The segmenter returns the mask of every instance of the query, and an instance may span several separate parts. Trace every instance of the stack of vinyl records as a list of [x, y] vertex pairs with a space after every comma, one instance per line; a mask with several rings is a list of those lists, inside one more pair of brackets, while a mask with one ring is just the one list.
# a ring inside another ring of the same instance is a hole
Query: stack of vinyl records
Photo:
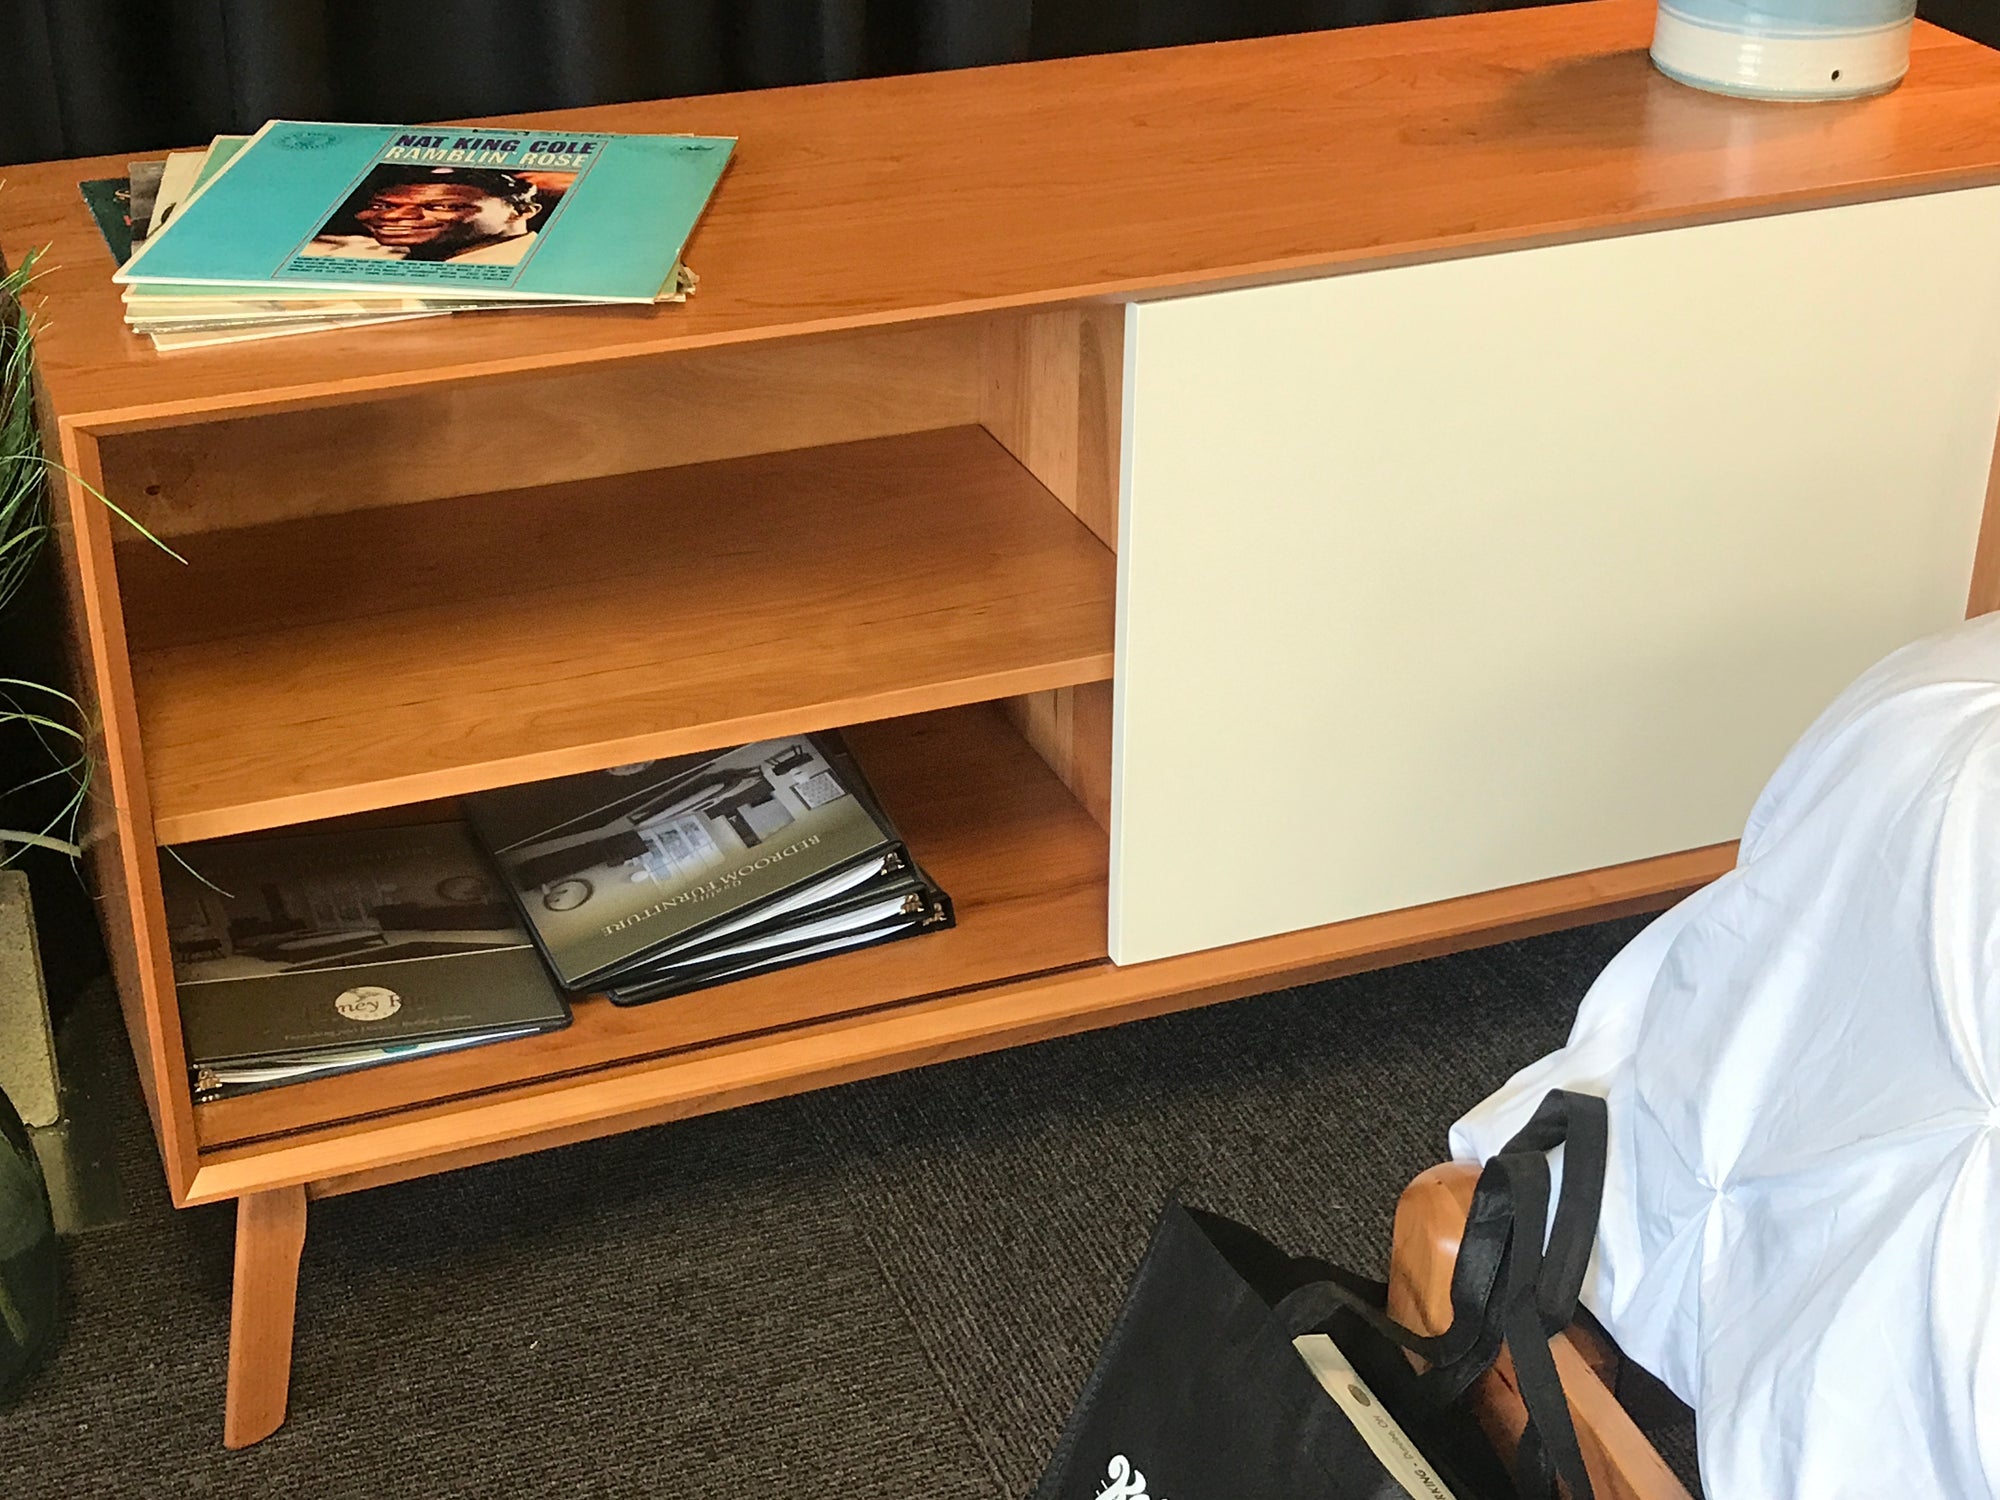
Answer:
[[86, 182], [82, 188], [120, 266], [126, 322], [164, 351], [497, 308], [683, 301], [695, 283], [680, 254], [731, 156], [731, 138], [563, 132], [504, 126], [412, 127], [273, 121], [252, 137], [219, 136], [206, 151], [174, 153], [163, 163], [134, 163], [128, 179]]
[[839, 736], [821, 732], [489, 792], [465, 800], [472, 828], [494, 857], [551, 968], [570, 991], [601, 990], [618, 1004], [649, 1001], [953, 925], [951, 900], [918, 866]]

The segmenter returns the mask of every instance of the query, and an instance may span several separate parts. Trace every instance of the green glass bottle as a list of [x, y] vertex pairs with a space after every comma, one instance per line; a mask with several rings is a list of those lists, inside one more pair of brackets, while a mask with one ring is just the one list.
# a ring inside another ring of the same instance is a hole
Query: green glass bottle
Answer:
[[37, 1366], [56, 1338], [59, 1302], [59, 1262], [50, 1201], [27, 1130], [4, 1092], [0, 1092], [0, 1402], [13, 1393]]

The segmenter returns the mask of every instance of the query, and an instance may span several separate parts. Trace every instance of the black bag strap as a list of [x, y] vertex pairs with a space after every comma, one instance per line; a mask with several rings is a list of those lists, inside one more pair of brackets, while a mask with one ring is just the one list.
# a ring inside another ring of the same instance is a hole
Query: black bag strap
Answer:
[[[1283, 1298], [1273, 1310], [1290, 1338], [1320, 1327], [1338, 1311], [1352, 1312], [1383, 1337], [1421, 1357], [1430, 1365], [1419, 1385], [1440, 1406], [1456, 1401], [1496, 1361], [1503, 1344], [1511, 1350], [1528, 1424], [1516, 1454], [1514, 1479], [1523, 1500], [1553, 1496], [1557, 1476], [1569, 1485], [1572, 1500], [1591, 1500], [1592, 1489], [1548, 1341], [1572, 1321], [1595, 1238], [1608, 1152], [1608, 1116], [1603, 1099], [1556, 1089], [1546, 1096], [1528, 1123], [1487, 1162], [1475, 1188], [1451, 1283], [1452, 1323], [1438, 1336], [1421, 1335], [1396, 1322], [1355, 1284], [1319, 1262], [1298, 1262], [1320, 1274]], [[1559, 1146], [1564, 1150], [1563, 1184], [1552, 1223], [1549, 1216], [1550, 1176], [1547, 1153]]]
[[[1564, 1151], [1563, 1185], [1544, 1252], [1537, 1232], [1536, 1304], [1550, 1336], [1573, 1322], [1596, 1233], [1608, 1153], [1608, 1113], [1601, 1097], [1551, 1089], [1526, 1124], [1493, 1157], [1532, 1157], [1547, 1180], [1547, 1153], [1559, 1147]], [[1491, 1160], [1477, 1183], [1452, 1280], [1453, 1323], [1443, 1336], [1443, 1356], [1425, 1377], [1439, 1400], [1455, 1400], [1493, 1364], [1504, 1338], [1497, 1295], [1517, 1223], [1547, 1224], [1545, 1187], [1540, 1216], [1523, 1216], [1503, 1174], [1493, 1172]]]
[[[1359, 1316], [1377, 1334], [1429, 1361], [1434, 1361], [1445, 1343], [1442, 1336], [1421, 1335], [1390, 1318], [1368, 1292], [1331, 1277], [1309, 1281], [1295, 1289], [1274, 1305], [1273, 1311], [1289, 1339], [1318, 1330], [1338, 1313], [1345, 1312]], [[1320, 1266], [1315, 1268], [1323, 1272], [1332, 1268]]]
[[1546, 1157], [1536, 1152], [1501, 1152], [1489, 1162], [1487, 1170], [1497, 1176], [1519, 1215], [1497, 1304], [1504, 1341], [1513, 1361], [1516, 1386], [1528, 1419], [1516, 1450], [1513, 1477], [1521, 1500], [1554, 1500], [1558, 1475], [1568, 1484], [1571, 1500], [1592, 1500], [1593, 1491], [1551, 1348], [1552, 1334], [1543, 1321], [1541, 1288], [1546, 1262], [1537, 1229], [1548, 1221], [1549, 1175]]
[[1563, 1150], [1563, 1185], [1549, 1230], [1536, 1299], [1546, 1328], [1551, 1335], [1566, 1328], [1575, 1318], [1583, 1280], [1596, 1238], [1608, 1158], [1608, 1110], [1602, 1097], [1552, 1089], [1523, 1128], [1502, 1147], [1501, 1154], [1524, 1152], [1542, 1156], [1559, 1147]]
[[1496, 1361], [1504, 1339], [1501, 1314], [1501, 1294], [1515, 1229], [1516, 1203], [1489, 1162], [1476, 1184], [1451, 1281], [1452, 1322], [1440, 1337], [1440, 1352], [1423, 1379], [1433, 1397], [1442, 1404], [1456, 1400]]

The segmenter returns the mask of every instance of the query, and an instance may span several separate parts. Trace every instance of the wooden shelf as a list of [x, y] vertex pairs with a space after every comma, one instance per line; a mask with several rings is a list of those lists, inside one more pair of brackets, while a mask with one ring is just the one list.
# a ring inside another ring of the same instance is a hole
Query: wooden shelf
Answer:
[[1734, 864], [1734, 844], [1700, 849], [1138, 965], [1083, 963], [626, 1063], [236, 1145], [217, 1145], [202, 1153], [185, 1201], [202, 1203], [299, 1184], [316, 1196], [350, 1192], [795, 1093], [1208, 1004], [1596, 921], [1663, 910], [1720, 875]]
[[921, 863], [954, 898], [959, 924], [953, 929], [643, 1006], [621, 1008], [595, 997], [577, 1003], [573, 1025], [564, 1031], [218, 1101], [196, 1107], [197, 1136], [204, 1150], [554, 1079], [1040, 973], [1105, 961], [1107, 837], [995, 706], [983, 704], [851, 728], [848, 740]]
[[961, 428], [612, 478], [299, 520], [182, 538], [185, 569], [142, 542], [122, 547], [118, 559], [157, 837], [168, 844], [341, 815], [675, 753], [1105, 679], [1112, 668], [1114, 557], [983, 429]]

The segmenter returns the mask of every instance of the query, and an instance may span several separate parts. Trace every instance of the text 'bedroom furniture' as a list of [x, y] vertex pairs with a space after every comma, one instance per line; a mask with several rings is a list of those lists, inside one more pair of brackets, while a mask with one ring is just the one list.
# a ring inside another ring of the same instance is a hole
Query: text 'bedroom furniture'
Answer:
[[[254, 1443], [283, 1420], [308, 1201], [801, 1090], [1664, 904], [1722, 872], [1758, 786], [1819, 706], [1886, 649], [2000, 601], [2000, 523], [1983, 526], [2000, 404], [2000, 56], [1923, 26], [1902, 88], [1863, 102], [1777, 107], [1690, 92], [1649, 67], [1650, 2], [1597, 3], [1146, 53], [550, 115], [585, 129], [735, 134], [740, 150], [687, 254], [702, 287], [685, 307], [496, 313], [161, 357], [128, 335], [78, 180], [123, 174], [122, 158], [10, 169], [0, 200], [5, 261], [51, 247], [35, 294], [41, 381], [80, 678], [98, 744], [88, 839], [122, 1002], [175, 1202], [240, 1201], [226, 1441]], [[198, 1105], [189, 1094], [160, 889], [161, 846], [432, 803], [488, 787], [840, 725], [916, 853], [958, 904], [957, 929], [631, 1010], [585, 1000], [566, 1031]], [[179, 564], [115, 521], [94, 485], [186, 556]]]

